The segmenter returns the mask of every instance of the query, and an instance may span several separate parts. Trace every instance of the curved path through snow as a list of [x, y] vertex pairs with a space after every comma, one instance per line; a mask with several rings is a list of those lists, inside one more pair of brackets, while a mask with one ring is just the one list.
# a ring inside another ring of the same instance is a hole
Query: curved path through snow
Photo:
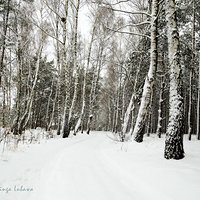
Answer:
[[76, 142], [66, 146], [61, 152], [42, 169], [40, 178], [36, 184], [38, 186], [33, 190], [35, 190], [30, 199], [33, 200], [137, 200], [158, 199], [167, 200], [164, 196], [153, 188], [142, 180], [139, 175], [136, 175], [132, 176], [132, 171], [127, 171], [127, 168], [123, 169], [120, 165], [113, 160], [112, 155], [112, 151], [105, 151], [110, 148], [110, 143], [114, 143], [114, 141], [106, 139], [106, 134], [97, 134], [95, 135], [80, 137]]

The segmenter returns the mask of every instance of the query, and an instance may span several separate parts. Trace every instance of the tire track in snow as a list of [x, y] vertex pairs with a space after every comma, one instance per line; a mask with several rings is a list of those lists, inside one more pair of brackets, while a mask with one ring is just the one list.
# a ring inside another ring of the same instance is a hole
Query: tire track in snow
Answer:
[[[43, 170], [40, 178], [39, 189], [36, 194], [32, 196], [31, 200], [57, 200], [55, 199], [64, 200], [113, 200], [140, 200], [153, 199], [155, 196], [155, 189], [145, 183], [138, 177], [131, 178], [131, 172], [125, 171], [112, 159], [112, 155], [109, 155], [109, 151], [105, 151], [104, 148], [110, 145], [105, 135], [93, 135], [79, 141], [73, 142], [59, 153], [57, 157], [50, 162]], [[156, 199], [159, 197], [163, 200], [167, 200], [164, 196], [157, 191]]]

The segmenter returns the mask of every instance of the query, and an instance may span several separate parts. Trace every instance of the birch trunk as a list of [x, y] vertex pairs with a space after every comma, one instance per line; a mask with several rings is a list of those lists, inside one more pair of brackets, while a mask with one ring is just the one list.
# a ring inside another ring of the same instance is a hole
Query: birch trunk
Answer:
[[152, 111], [153, 101], [154, 90], [152, 87], [153, 92], [152, 90], [151, 98], [148, 111], [148, 117], [147, 130], [146, 129], [147, 133], [148, 138], [152, 132], [152, 124], [153, 118], [152, 120], [153, 116], [153, 109]]
[[50, 120], [48, 125], [47, 130], [48, 132], [50, 130], [53, 122], [55, 111], [56, 104], [56, 100], [58, 95], [58, 91], [56, 89], [55, 99], [54, 97], [53, 106], [53, 110], [52, 111]]
[[7, 11], [6, 12], [3, 16], [3, 41], [1, 41], [2, 45], [1, 48], [2, 46], [1, 51], [0, 66], [0, 88], [2, 85], [2, 81], [3, 71], [4, 61], [6, 46], [6, 39], [8, 28], [8, 24], [10, 9], [10, 4], [11, 0], [8, 0], [6, 4], [5, 2], [5, 7], [3, 8]]
[[3, 33], [2, 37], [3, 41], [1, 41], [2, 43], [1, 50], [0, 67], [0, 87], [2, 87], [3, 98], [2, 107], [2, 126], [5, 127], [6, 125], [6, 85], [3, 83], [2, 78], [4, 74], [4, 59], [6, 51], [6, 40], [8, 29], [8, 24], [10, 9], [10, 0], [8, 0], [7, 3], [4, 4], [4, 8], [5, 12], [3, 15]]
[[[63, 26], [64, 26], [63, 31], [63, 62], [64, 66], [65, 80], [65, 88], [66, 95], [65, 93], [64, 110], [62, 122], [62, 128], [61, 132], [63, 137], [64, 138], [69, 136], [70, 129], [67, 118], [68, 111], [69, 107], [70, 89], [70, 67], [67, 62], [67, 28], [68, 24], [67, 23], [69, 8], [69, 0], [66, 0], [65, 3], [65, 20], [62, 22], [64, 23]], [[58, 124], [59, 131], [60, 130], [61, 118]]]
[[112, 123], [112, 115], [111, 117], [112, 113], [111, 104], [111, 100], [109, 100], [108, 105], [108, 126], [107, 131], [110, 131], [112, 127], [111, 125]]
[[131, 122], [130, 126], [129, 135], [133, 135], [133, 130], [135, 119], [135, 106], [133, 102], [133, 105], [131, 109]]
[[[122, 111], [121, 118], [124, 119], [125, 115], [125, 100], [126, 96], [125, 98], [126, 91], [126, 89], [127, 81], [125, 80], [123, 80], [123, 84], [122, 95]], [[122, 125], [123, 127], [123, 124]]]
[[162, 76], [161, 82], [160, 93], [159, 102], [158, 117], [158, 121], [157, 125], [156, 134], [157, 134], [159, 138], [161, 138], [162, 130], [163, 113], [163, 109], [164, 95], [164, 88], [165, 86], [164, 79]]
[[2, 110], [3, 114], [2, 112], [2, 127], [5, 128], [6, 124], [5, 120], [6, 121], [5, 117], [6, 107], [6, 89], [4, 84], [2, 84], [2, 88], [3, 92], [2, 90], [3, 94], [3, 103], [2, 101], [3, 105], [2, 108], [3, 106]]
[[[18, 135], [18, 126], [19, 120], [21, 113], [21, 100], [22, 94], [21, 96], [22, 90], [22, 54], [21, 48], [22, 50], [21, 43], [21, 38], [18, 32], [19, 32], [17, 25], [15, 30], [17, 34], [16, 49], [16, 54], [17, 72], [17, 92], [16, 109], [16, 116], [13, 123], [11, 130], [12, 131], [14, 135]], [[18, 24], [18, 20], [16, 15], [15, 18], [15, 23]]]
[[[190, 84], [189, 88], [190, 86], [189, 93], [189, 101], [188, 118], [188, 139], [191, 140], [192, 128], [192, 116], [191, 118], [192, 112], [192, 108], [191, 110], [192, 104], [192, 83], [193, 71], [192, 67], [191, 68], [190, 71]], [[192, 65], [190, 66], [193, 66], [194, 66], [195, 63], [194, 58], [195, 60], [195, 53], [194, 55], [195, 47], [195, 0], [193, 0], [193, 20], [192, 37]]]
[[[86, 87], [87, 75], [88, 67], [89, 69], [91, 55], [92, 47], [94, 39], [96, 27], [96, 19], [93, 26], [91, 41], [90, 40], [89, 50], [88, 54], [86, 67], [84, 75], [83, 91], [82, 98], [83, 98], [82, 101], [82, 107], [80, 116], [75, 127], [75, 133], [77, 133], [78, 129], [82, 123], [82, 130], [83, 128], [83, 116], [85, 111], [86, 99]], [[91, 120], [92, 119], [88, 120], [91, 121]], [[83, 130], [82, 131], [83, 133]]]
[[94, 117], [93, 116], [93, 108], [95, 104], [96, 98], [96, 92], [99, 81], [101, 68], [101, 64], [103, 53], [104, 48], [103, 44], [100, 45], [102, 45], [99, 50], [99, 54], [97, 64], [97, 74], [94, 74], [93, 78], [92, 87], [90, 93], [90, 95], [89, 100], [90, 98], [89, 107], [89, 116], [87, 124], [87, 134], [89, 134], [91, 129], [92, 121]]
[[176, 15], [175, 0], [166, 0], [166, 17], [168, 32], [168, 52], [170, 71], [170, 79], [169, 102], [170, 106], [169, 113], [169, 121], [167, 129], [167, 134], [165, 144], [164, 158], [168, 159], [181, 159], [184, 157], [183, 142], [183, 109], [182, 86], [182, 73], [179, 58], [179, 36], [178, 32]]
[[[125, 139], [126, 136], [125, 136], [127, 132], [128, 122], [129, 124], [130, 117], [132, 110], [135, 98], [136, 94], [135, 96], [136, 90], [135, 92], [136, 87], [133, 88], [135, 88], [132, 94], [129, 104], [125, 113], [122, 127], [122, 137]], [[130, 131], [130, 133], [131, 135], [132, 131]]]
[[75, 19], [74, 36], [74, 42], [73, 46], [74, 58], [74, 65], [75, 75], [74, 92], [72, 101], [71, 106], [69, 112], [68, 120], [68, 124], [69, 124], [73, 115], [74, 110], [77, 97], [78, 87], [78, 82], [79, 72], [78, 68], [79, 69], [77, 65], [77, 44], [78, 28], [78, 22], [79, 12], [80, 4], [80, 0], [77, 1], [76, 12]]
[[53, 109], [51, 115], [51, 119], [50, 117], [49, 123], [47, 127], [47, 131], [49, 131], [51, 128], [54, 118], [55, 111], [57, 98], [58, 98], [58, 94], [59, 80], [57, 83], [55, 96], [53, 102]]
[[59, 36], [59, 19], [57, 14], [56, 17], [56, 34], [55, 32], [57, 40], [56, 41], [56, 65], [58, 72], [58, 79], [56, 92], [57, 96], [57, 101], [58, 117], [58, 122], [57, 131], [57, 135], [60, 135], [61, 125], [61, 79], [62, 65], [60, 63], [60, 53], [59, 40], [58, 42]]
[[116, 112], [115, 117], [114, 121], [115, 119], [114, 131], [112, 132], [117, 133], [118, 131], [118, 125], [119, 111], [119, 105], [120, 97], [120, 93], [119, 89], [120, 90], [118, 86], [117, 89], [118, 90], [116, 95], [117, 96], [116, 103]]
[[38, 54], [37, 56], [36, 69], [34, 78], [33, 85], [31, 89], [30, 95], [27, 103], [27, 106], [23, 115], [20, 120], [18, 127], [19, 133], [23, 132], [22, 131], [22, 129], [24, 129], [27, 125], [29, 121], [31, 114], [32, 107], [33, 103], [33, 99], [36, 85], [38, 79], [38, 75], [40, 67], [40, 60], [42, 52], [43, 46], [43, 44], [41, 44], [39, 48]]
[[[127, 134], [127, 129], [130, 118], [130, 117], [132, 110], [134, 102], [136, 95], [136, 89], [138, 81], [141, 63], [141, 59], [140, 62], [136, 69], [136, 73], [135, 80], [134, 84], [133, 91], [129, 104], [125, 113], [122, 127], [122, 135], [125, 139], [126, 132]], [[133, 131], [129, 132], [131, 134], [132, 132]]]
[[48, 99], [47, 107], [46, 112], [45, 122], [46, 124], [46, 131], [48, 129], [49, 119], [49, 112], [50, 102], [52, 97], [54, 82], [54, 80], [52, 80], [51, 88], [50, 93]]
[[200, 49], [199, 51], [199, 73], [198, 77], [199, 75], [198, 79], [199, 77], [198, 84], [198, 92], [197, 107], [197, 139], [200, 140]]
[[82, 107], [80, 115], [75, 127], [74, 133], [76, 134], [77, 133], [83, 119], [84, 111], [85, 111], [86, 97], [86, 90], [85, 92], [86, 88], [86, 84], [87, 72], [87, 66], [84, 73], [84, 80], [83, 87], [82, 102]]
[[133, 133], [135, 136], [135, 141], [138, 142], [142, 142], [143, 140], [144, 131], [146, 118], [148, 114], [148, 109], [150, 104], [152, 92], [153, 92], [153, 86], [156, 72], [157, 64], [157, 24], [158, 4], [158, 0], [152, 0], [152, 6], [151, 25], [151, 52], [150, 59], [151, 57], [149, 70], [144, 84], [142, 97], [140, 106], [136, 122]]
[[189, 95], [188, 110], [188, 139], [191, 140], [192, 127], [191, 126], [191, 118], [192, 104], [192, 69], [190, 69], [189, 84]]

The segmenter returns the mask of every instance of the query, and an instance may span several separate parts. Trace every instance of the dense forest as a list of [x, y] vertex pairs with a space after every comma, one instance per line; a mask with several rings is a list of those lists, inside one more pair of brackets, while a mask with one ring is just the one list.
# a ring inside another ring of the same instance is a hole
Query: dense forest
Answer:
[[[124, 142], [133, 137], [136, 142], [142, 142], [144, 134], [155, 134], [159, 137], [166, 133], [165, 152], [164, 156], [168, 159], [180, 159], [184, 157], [183, 140], [183, 134], [187, 134], [188, 140], [193, 134], [199, 141], [200, 137], [199, 122], [200, 96], [200, 2], [196, 0], [50, 0], [0, 0], [0, 110], [0, 127], [5, 128], [7, 134], [11, 134], [21, 137], [26, 129], [44, 128], [48, 131], [54, 130], [64, 138], [69, 137], [70, 132], [75, 135], [78, 131], [89, 134], [91, 130], [112, 131], [115, 135], [117, 140]], [[83, 12], [88, 20], [83, 25]]]

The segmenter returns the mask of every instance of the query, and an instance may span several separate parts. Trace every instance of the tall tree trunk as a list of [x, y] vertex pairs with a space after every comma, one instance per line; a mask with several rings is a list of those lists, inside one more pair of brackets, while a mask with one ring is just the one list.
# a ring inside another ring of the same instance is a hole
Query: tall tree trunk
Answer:
[[191, 124], [192, 122], [191, 121], [192, 117], [191, 119], [192, 105], [192, 76], [193, 72], [192, 74], [192, 69], [190, 69], [189, 80], [189, 96], [188, 100], [189, 98], [188, 107], [188, 139], [191, 140], [192, 129]]
[[198, 80], [199, 78], [198, 83], [198, 92], [197, 107], [197, 139], [200, 140], [200, 49], [198, 53], [199, 53], [199, 69]]
[[50, 117], [49, 116], [49, 112], [50, 104], [53, 92], [54, 82], [54, 78], [52, 81], [50, 93], [48, 99], [46, 113], [45, 119], [46, 127], [46, 131], [48, 129], [48, 125], [50, 120], [49, 121]]
[[14, 135], [17, 135], [18, 133], [18, 126], [19, 120], [21, 113], [21, 107], [22, 89], [22, 53], [21, 48], [22, 50], [21, 43], [21, 39], [18, 28], [17, 23], [18, 25], [18, 19], [16, 15], [15, 16], [16, 29], [15, 30], [17, 35], [16, 48], [16, 54], [17, 72], [17, 91], [16, 108], [16, 115], [12, 125], [11, 131], [12, 131]]
[[114, 120], [115, 121], [114, 132], [115, 133], [119, 132], [118, 131], [119, 121], [118, 123], [119, 119], [119, 111], [120, 107], [119, 109], [120, 94], [120, 89], [118, 85], [116, 95], [117, 96], [116, 99], [117, 97], [116, 102], [116, 112]]
[[158, 121], [157, 125], [156, 134], [157, 134], [159, 138], [161, 138], [162, 130], [163, 113], [164, 112], [163, 110], [164, 94], [165, 83], [164, 82], [164, 78], [162, 75], [161, 80], [160, 94], [159, 101], [158, 116]]
[[[131, 98], [129, 102], [129, 104], [124, 115], [124, 117], [122, 127], [122, 135], [124, 136], [121, 136], [125, 138], [125, 136], [126, 132], [127, 134], [127, 129], [130, 118], [130, 117], [132, 110], [133, 106], [136, 95], [136, 89], [138, 81], [140, 69], [142, 59], [141, 59], [139, 64], [136, 70], [135, 80], [133, 88], [133, 92]], [[132, 134], [132, 131], [129, 133]]]
[[169, 102], [170, 106], [169, 115], [169, 121], [167, 129], [167, 134], [165, 144], [164, 158], [168, 159], [181, 159], [184, 157], [183, 140], [183, 108], [182, 85], [182, 72], [180, 64], [179, 45], [179, 36], [178, 32], [176, 15], [175, 0], [166, 0], [166, 16], [168, 32], [168, 52], [170, 71], [170, 81]]
[[146, 129], [147, 127], [146, 131], [148, 138], [152, 132], [152, 128], [153, 118], [152, 120], [153, 116], [153, 107], [152, 109], [153, 105], [153, 102], [154, 88], [151, 89], [153, 90], [151, 94], [151, 98], [148, 111], [148, 118], [147, 125]]
[[[5, 62], [4, 64], [4, 59], [6, 51], [6, 40], [8, 29], [8, 24], [10, 9], [10, 0], [8, 0], [8, 1], [4, 3], [4, 7], [5, 13], [3, 15], [3, 31], [2, 40], [3, 38], [1, 49], [0, 47], [1, 52], [0, 65], [0, 89], [2, 88], [3, 97], [2, 116], [2, 126], [5, 127], [6, 125], [6, 85], [5, 85], [6, 81], [4, 81], [5, 83], [1, 83], [3, 82], [2, 79], [4, 72]], [[1, 89], [0, 91], [1, 93]], [[5, 78], [6, 80], [6, 77]]]
[[[80, 116], [75, 127], [75, 134], [78, 130], [78, 129], [82, 123], [82, 130], [83, 128], [83, 116], [85, 111], [86, 101], [86, 86], [87, 76], [87, 72], [89, 68], [91, 55], [92, 47], [94, 40], [95, 33], [96, 27], [96, 19], [93, 26], [91, 41], [90, 42], [88, 54], [86, 67], [84, 75], [83, 91], [82, 98], [83, 98], [82, 101], [82, 107]], [[93, 119], [91, 118], [89, 121], [90, 121]], [[83, 133], [83, 130], [82, 131]]]
[[[60, 135], [61, 125], [61, 75], [63, 67], [60, 62], [60, 51], [59, 40], [58, 42], [59, 38], [59, 21], [60, 19], [57, 14], [56, 17], [56, 28], [55, 32], [56, 40], [56, 67], [58, 71], [58, 78], [56, 92], [57, 96], [54, 100], [58, 99], [57, 100], [57, 104], [58, 116], [58, 118], [57, 135]], [[48, 127], [50, 126], [50, 122], [48, 126]], [[55, 104], [56, 106], [56, 102], [54, 102]]]
[[112, 110], [111, 105], [111, 101], [109, 98], [108, 107], [108, 126], [107, 131], [110, 131], [112, 127], [111, 124], [112, 126]]
[[4, 84], [3, 84], [2, 88], [3, 92], [2, 90], [3, 94], [3, 101], [2, 116], [2, 125], [4, 129], [6, 125], [6, 118], [5, 120], [6, 112], [6, 89]]
[[71, 106], [69, 111], [68, 122], [69, 124], [71, 120], [71, 119], [73, 116], [73, 114], [74, 110], [77, 97], [78, 87], [79, 68], [77, 65], [77, 45], [78, 29], [78, 20], [80, 4], [80, 0], [78, 0], [76, 8], [75, 20], [74, 33], [74, 39], [73, 43], [74, 41], [73, 48], [74, 58], [73, 63], [75, 74], [75, 75], [74, 92], [72, 101]]
[[84, 73], [84, 76], [83, 86], [82, 101], [82, 107], [80, 115], [75, 127], [74, 133], [76, 134], [77, 133], [80, 126], [82, 122], [85, 109], [86, 101], [86, 85], [87, 71], [87, 66]]
[[145, 83], [143, 88], [143, 92], [140, 106], [136, 122], [133, 133], [135, 136], [135, 141], [138, 142], [142, 142], [143, 140], [144, 130], [146, 118], [148, 115], [148, 111], [151, 100], [151, 96], [153, 91], [153, 86], [156, 72], [157, 64], [157, 20], [158, 8], [158, 4], [159, 0], [152, 0], [152, 6], [151, 25], [151, 46], [150, 65], [147, 77], [146, 78]]
[[[69, 107], [70, 89], [70, 65], [68, 65], [67, 60], [67, 32], [68, 22], [67, 24], [68, 19], [69, 5], [69, 0], [66, 0], [65, 3], [65, 19], [63, 22], [63, 59], [64, 68], [65, 80], [65, 94], [64, 109], [62, 123], [62, 128], [61, 125], [61, 115], [58, 122], [58, 130], [57, 132], [61, 130], [61, 133], [63, 137], [64, 138], [69, 136], [70, 129], [67, 118]], [[62, 74], [62, 71], [61, 72]], [[61, 110], [60, 111], [61, 113]]]
[[29, 98], [27, 102], [27, 106], [24, 113], [19, 122], [18, 129], [20, 134], [22, 131], [22, 129], [26, 128], [27, 125], [29, 121], [31, 114], [32, 110], [33, 100], [35, 91], [36, 83], [37, 85], [38, 76], [40, 68], [40, 62], [43, 46], [43, 41], [41, 41], [41, 44], [37, 53], [38, 54], [37, 57], [36, 67], [34, 79]]
[[3, 73], [4, 63], [4, 59], [6, 47], [6, 39], [8, 27], [8, 23], [10, 10], [10, 1], [12, 0], [7, 0], [7, 3], [4, 4], [5, 7], [4, 8], [5, 12], [6, 11], [4, 15], [3, 16], [3, 35], [2, 39], [3, 37], [2, 45], [0, 49], [1, 49], [0, 67], [0, 88], [2, 85], [2, 79]]
[[59, 81], [58, 80], [57, 85], [54, 99], [53, 100], [53, 107], [50, 119], [47, 127], [47, 131], [49, 131], [51, 128], [54, 118], [55, 113], [56, 103], [58, 96]]
[[[72, 125], [74, 111], [75, 107], [76, 99], [77, 101], [78, 85], [79, 72], [79, 68], [77, 65], [77, 51], [78, 33], [78, 24], [79, 14], [80, 4], [80, 0], [78, 0], [77, 3], [77, 5], [75, 5], [75, 20], [74, 28], [73, 45], [73, 66], [75, 74], [74, 92], [71, 105], [69, 109], [68, 117], [66, 114], [66, 109], [65, 112], [64, 116], [63, 131], [63, 138], [68, 137], [70, 133], [71, 123]], [[69, 75], [69, 71], [68, 69], [68, 73]], [[64, 102], [66, 103], [68, 100]], [[66, 106], [65, 106], [66, 108], [68, 107]], [[68, 96], [67, 98], [69, 98]]]
[[96, 68], [97, 68], [97, 72], [96, 73], [98, 74], [94, 74], [92, 84], [92, 86], [90, 91], [89, 100], [90, 98], [89, 103], [89, 115], [87, 123], [87, 134], [89, 134], [91, 129], [92, 121], [94, 117], [93, 114], [94, 107], [96, 100], [97, 97], [96, 96], [97, 89], [99, 81], [101, 68], [103, 54], [104, 46], [102, 43], [100, 48], [99, 46], [98, 58]]
[[189, 93], [189, 101], [188, 118], [188, 139], [191, 140], [192, 130], [192, 120], [191, 116], [192, 112], [191, 113], [192, 108], [191, 110], [192, 104], [192, 82], [193, 74], [193, 70], [192, 66], [193, 67], [195, 63], [194, 58], [195, 60], [195, 53], [194, 55], [195, 47], [195, 0], [193, 0], [193, 20], [192, 37], [192, 64], [190, 70], [190, 83], [188, 84], [190, 84], [189, 88], [190, 86]]
[[[80, 125], [81, 123], [82, 125], [82, 130], [83, 128], [83, 117], [85, 109], [86, 97], [86, 87], [87, 75], [87, 71], [89, 68], [91, 55], [93, 42], [94, 42], [94, 38], [96, 29], [96, 22], [97, 18], [95, 18], [95, 20], [92, 31], [92, 35], [90, 43], [89, 48], [87, 59], [87, 61], [84, 77], [83, 92], [82, 108], [80, 116], [75, 127], [75, 133], [76, 133]], [[89, 120], [89, 124], [92, 119], [90, 116]], [[83, 133], [83, 130], [82, 131]]]

